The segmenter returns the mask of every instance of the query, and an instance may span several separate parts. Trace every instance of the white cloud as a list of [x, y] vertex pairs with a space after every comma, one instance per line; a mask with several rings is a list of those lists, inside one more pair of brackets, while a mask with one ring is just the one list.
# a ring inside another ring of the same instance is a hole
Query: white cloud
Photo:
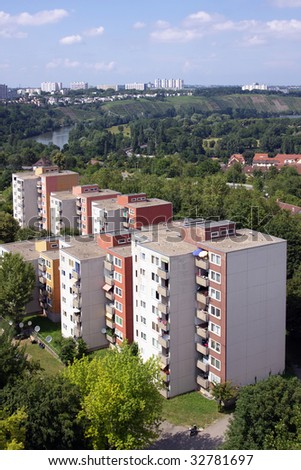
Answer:
[[301, 0], [271, 0], [271, 3], [278, 7], [283, 8], [288, 8], [301, 7]]
[[244, 40], [242, 44], [245, 46], [249, 47], [258, 46], [262, 45], [266, 43], [266, 40], [263, 38], [257, 35], [256, 35], [249, 37]]
[[158, 20], [156, 23], [156, 27], [160, 29], [166, 29], [170, 27], [170, 23], [164, 20]]
[[212, 21], [213, 20], [213, 16], [204, 11], [200, 11], [190, 15], [186, 18], [184, 22], [185, 24], [200, 23], [207, 23]]
[[46, 65], [46, 68], [50, 68], [49, 69], [61, 67], [68, 68], [75, 68], [80, 66], [81, 64], [79, 61], [71, 60], [67, 58], [65, 59], [57, 58], [59, 59], [54, 59]]
[[202, 36], [203, 34], [202, 32], [195, 29], [191, 29], [171, 28], [167, 28], [165, 29], [161, 29], [151, 32], [151, 38], [156, 41], [163, 42], [172, 43], [177, 42], [184, 43], [189, 42], [193, 40]]
[[78, 43], [80, 43], [82, 40], [82, 36], [78, 34], [76, 35], [72, 35], [61, 38], [59, 42], [63, 45], [72, 45]]
[[91, 63], [87, 63], [86, 62], [85, 67], [90, 68], [92, 68], [98, 71], [110, 71], [114, 69], [116, 65], [117, 64], [113, 61], [112, 61], [108, 63], [101, 62]]
[[18, 15], [13, 16], [3, 11], [0, 11], [0, 24], [7, 25], [37, 26], [53, 23], [57, 23], [68, 15], [67, 11], [63, 9], [55, 9], [53, 10], [46, 10], [38, 12], [34, 14], [23, 12]]
[[104, 27], [102, 26], [98, 26], [100, 27], [92, 28], [84, 33], [87, 36], [98, 36], [103, 34], [104, 32]]
[[137, 21], [139, 22], [134, 23], [133, 26], [134, 29], [142, 29], [146, 27], [146, 24], [143, 22]]
[[267, 28], [271, 33], [275, 33], [276, 35], [285, 36], [299, 35], [301, 31], [301, 21], [293, 19], [291, 20], [276, 20], [270, 21], [266, 23]]

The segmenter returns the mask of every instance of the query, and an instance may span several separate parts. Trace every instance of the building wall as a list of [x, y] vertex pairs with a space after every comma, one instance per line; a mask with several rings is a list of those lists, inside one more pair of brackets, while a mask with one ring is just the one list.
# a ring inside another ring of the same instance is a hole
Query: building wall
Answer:
[[286, 291], [286, 242], [228, 253], [227, 259], [227, 364], [226, 379], [238, 385], [243, 385], [255, 382], [266, 378], [271, 374], [283, 373], [285, 365], [285, 313]]
[[38, 180], [38, 177], [36, 178], [23, 179], [21, 175], [14, 174], [12, 175], [13, 187], [13, 202], [14, 218], [18, 221], [21, 228], [25, 228], [29, 226], [29, 225], [33, 226], [36, 220], [37, 214], [37, 188], [36, 184]]
[[76, 198], [72, 199], [64, 199], [60, 200], [54, 196], [50, 196], [50, 207], [51, 227], [51, 231], [54, 235], [58, 235], [62, 229], [67, 228], [73, 229], [77, 228], [76, 200]]
[[[129, 207], [129, 222], [132, 218], [134, 222], [130, 224], [133, 228], [137, 229], [141, 229], [141, 227], [150, 225], [154, 224], [165, 223], [172, 219], [172, 204], [170, 203], [156, 205], [155, 202], [153, 206], [138, 207], [136, 208]], [[131, 215], [130, 211], [134, 211]]]

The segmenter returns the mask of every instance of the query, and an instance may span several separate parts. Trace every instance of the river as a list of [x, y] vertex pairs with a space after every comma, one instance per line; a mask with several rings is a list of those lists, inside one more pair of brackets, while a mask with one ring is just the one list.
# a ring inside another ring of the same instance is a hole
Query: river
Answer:
[[64, 145], [68, 143], [70, 130], [74, 127], [72, 126], [66, 126], [52, 132], [41, 134], [35, 137], [34, 138], [35, 141], [41, 143], [45, 145], [51, 144], [51, 143], [57, 146], [61, 149], [62, 149]]

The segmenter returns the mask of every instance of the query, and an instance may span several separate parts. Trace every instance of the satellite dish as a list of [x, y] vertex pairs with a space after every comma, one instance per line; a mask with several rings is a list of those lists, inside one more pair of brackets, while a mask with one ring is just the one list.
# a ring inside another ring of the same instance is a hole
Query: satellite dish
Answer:
[[34, 330], [36, 330], [34, 331], [38, 333], [40, 330], [40, 326], [36, 325], [38, 326], [35, 326]]
[[13, 324], [13, 322], [11, 321], [9, 321], [9, 325], [12, 326]]
[[24, 323], [22, 322], [20, 322], [19, 325], [20, 328], [23, 328], [24, 327]]
[[32, 325], [32, 321], [28, 321], [28, 326], [31, 326]]
[[52, 341], [52, 336], [48, 335], [45, 339], [46, 342], [49, 343]]
[[107, 328], [102, 328], [101, 331], [104, 335], [105, 334], [107, 330], [105, 329]]

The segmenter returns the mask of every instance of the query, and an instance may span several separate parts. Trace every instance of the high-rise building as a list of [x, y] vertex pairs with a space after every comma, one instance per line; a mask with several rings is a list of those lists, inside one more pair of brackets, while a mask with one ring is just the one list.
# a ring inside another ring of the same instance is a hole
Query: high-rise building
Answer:
[[57, 92], [63, 89], [62, 84], [61, 82], [44, 82], [42, 83], [41, 84], [41, 91], [50, 93], [53, 92]]
[[170, 78], [172, 79], [165, 79], [167, 78], [162, 79], [158, 78], [159, 79], [156, 79], [154, 84], [156, 89], [168, 89], [179, 90], [183, 89], [184, 85], [184, 83], [183, 79], [176, 79]]
[[212, 384], [229, 380], [240, 386], [253, 383], [274, 374], [282, 373], [285, 366], [285, 310], [286, 288], [286, 244], [284, 240], [247, 230], [236, 231], [235, 224], [225, 221], [210, 223], [174, 223], [172, 227], [153, 232], [137, 233], [132, 244], [133, 259], [134, 337], [144, 359], [156, 354], [160, 359], [164, 383], [163, 396], [170, 397], [193, 390], [198, 385], [201, 391], [209, 391]]
[[146, 89], [146, 84], [144, 83], [140, 83], [135, 82], [131, 83], [126, 83], [125, 86], [125, 90], [130, 90], [145, 91]]
[[87, 90], [88, 88], [88, 84], [87, 82], [79, 81], [77, 82], [71, 82], [70, 85], [70, 89], [73, 90]]

